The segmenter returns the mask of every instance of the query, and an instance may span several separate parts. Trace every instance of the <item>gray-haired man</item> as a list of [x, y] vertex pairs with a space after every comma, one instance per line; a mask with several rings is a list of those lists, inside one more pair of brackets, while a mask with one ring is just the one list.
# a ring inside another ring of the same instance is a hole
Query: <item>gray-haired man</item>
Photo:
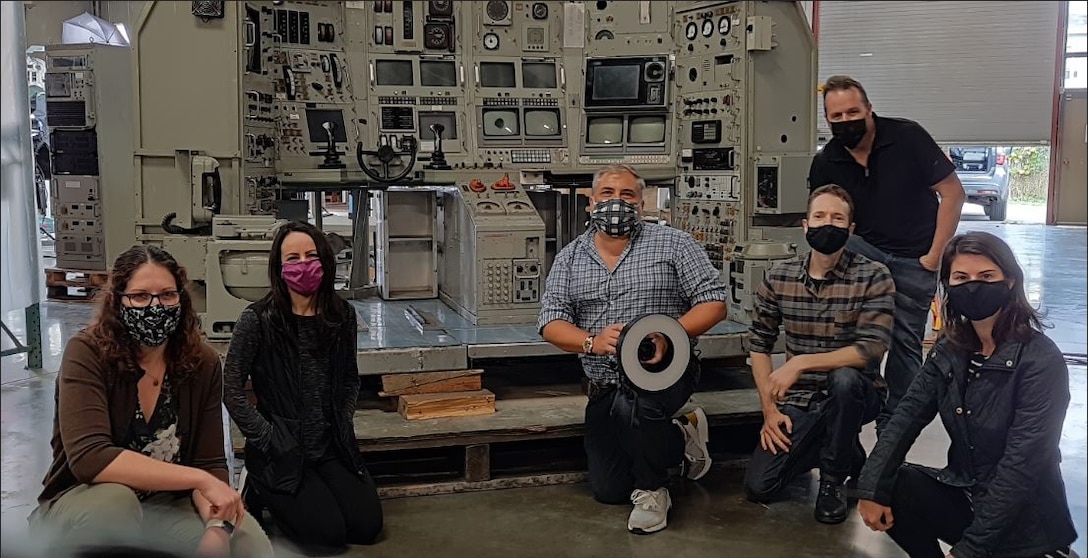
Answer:
[[[549, 275], [538, 324], [543, 338], [564, 351], [582, 354], [582, 364], [589, 385], [585, 422], [585, 441], [592, 492], [598, 501], [609, 504], [634, 503], [627, 529], [643, 534], [664, 530], [671, 501], [665, 485], [669, 468], [685, 463], [687, 478], [700, 479], [711, 466], [706, 447], [708, 428], [705, 414], [700, 410], [672, 419], [688, 400], [699, 379], [699, 363], [694, 357], [683, 379], [665, 391], [635, 395], [621, 380], [615, 357], [617, 341], [625, 324], [645, 314], [665, 314], [677, 319], [693, 341], [726, 317], [726, 290], [702, 247], [687, 233], [660, 225], [644, 225], [641, 220], [644, 180], [630, 166], [614, 164], [595, 173], [591, 197], [591, 227], [558, 253]], [[664, 338], [656, 338], [654, 356], [645, 363], [659, 363], [666, 350]]]

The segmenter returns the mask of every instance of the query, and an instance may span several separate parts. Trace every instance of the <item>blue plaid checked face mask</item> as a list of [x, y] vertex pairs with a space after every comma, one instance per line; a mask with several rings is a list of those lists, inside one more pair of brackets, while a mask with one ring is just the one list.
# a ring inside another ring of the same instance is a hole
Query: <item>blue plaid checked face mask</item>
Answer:
[[634, 232], [641, 223], [636, 205], [621, 199], [611, 199], [598, 202], [591, 213], [591, 221], [598, 229], [611, 236], [618, 237], [628, 236]]

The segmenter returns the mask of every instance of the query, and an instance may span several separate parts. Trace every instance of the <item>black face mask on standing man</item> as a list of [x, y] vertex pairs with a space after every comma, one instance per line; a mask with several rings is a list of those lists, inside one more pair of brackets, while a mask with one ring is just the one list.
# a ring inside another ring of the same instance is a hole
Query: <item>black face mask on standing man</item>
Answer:
[[830, 123], [832, 133], [834, 138], [837, 138], [847, 149], [854, 149], [864, 137], [867, 131], [867, 121], [864, 117], [860, 119], [850, 120]]

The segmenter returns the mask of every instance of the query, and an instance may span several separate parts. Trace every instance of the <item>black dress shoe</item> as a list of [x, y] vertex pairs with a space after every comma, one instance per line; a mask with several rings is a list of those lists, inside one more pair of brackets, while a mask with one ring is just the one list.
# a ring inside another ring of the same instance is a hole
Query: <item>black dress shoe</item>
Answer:
[[816, 500], [814, 514], [817, 521], [827, 524], [837, 524], [843, 522], [847, 516], [847, 503], [846, 492], [843, 484], [829, 481], [820, 481], [819, 492]]

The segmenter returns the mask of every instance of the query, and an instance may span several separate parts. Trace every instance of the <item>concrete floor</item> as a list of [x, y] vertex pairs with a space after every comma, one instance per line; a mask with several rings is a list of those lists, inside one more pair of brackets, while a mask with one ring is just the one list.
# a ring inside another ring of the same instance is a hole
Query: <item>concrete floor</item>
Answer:
[[[584, 484], [385, 501], [386, 528], [383, 540], [373, 547], [353, 549], [347, 556], [393, 557], [414, 556], [484, 557], [497, 556], [547, 557], [638, 556], [896, 557], [905, 555], [884, 535], [870, 532], [852, 512], [847, 522], [833, 527], [813, 521], [814, 475], [795, 483], [789, 500], [766, 507], [746, 502], [740, 490], [740, 470], [716, 469], [698, 483], [681, 483], [673, 488], [674, 506], [668, 530], [652, 536], [634, 536], [625, 531], [628, 506], [611, 507], [594, 504]], [[0, 473], [3, 547], [25, 538], [25, 516], [31, 511], [48, 463], [54, 381], [64, 343], [90, 318], [88, 304], [45, 303], [43, 309], [44, 371], [25, 370], [25, 356], [3, 358], [0, 379], [2, 384]], [[1049, 332], [1066, 353], [1087, 352], [1086, 229], [998, 224], [967, 218], [960, 230], [988, 230], [1008, 240], [1026, 269], [1029, 298], [1043, 308], [1054, 328]], [[1080, 365], [1070, 367], [1073, 398], [1062, 439], [1063, 470], [1075, 523], [1082, 537], [1073, 548], [1086, 556], [1084, 538], [1088, 515], [1086, 399], [1088, 395], [1088, 370]], [[939, 421], [928, 428], [907, 458], [920, 463], [943, 466], [948, 442]], [[21, 336], [23, 327], [21, 313], [10, 313], [3, 320]], [[863, 432], [863, 443], [871, 448], [875, 435], [870, 427]]]

